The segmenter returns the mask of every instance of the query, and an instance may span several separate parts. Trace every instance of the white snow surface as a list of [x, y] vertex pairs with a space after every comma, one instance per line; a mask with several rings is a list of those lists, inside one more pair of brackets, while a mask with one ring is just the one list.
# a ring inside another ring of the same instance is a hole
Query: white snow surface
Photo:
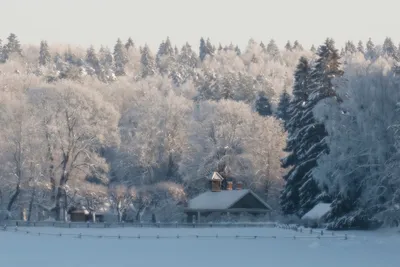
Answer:
[[[44, 267], [48, 266], [67, 267], [108, 267], [112, 266], [127, 267], [135, 266], [158, 267], [166, 266], [183, 267], [189, 266], [193, 267], [218, 266], [240, 267], [244, 266], [259, 267], [339, 267], [399, 267], [399, 260], [400, 234], [394, 231], [384, 230], [369, 232], [360, 231], [354, 232], [336, 232], [337, 235], [348, 235], [348, 240], [327, 238], [309, 238], [291, 238], [295, 235], [312, 237], [307, 230], [301, 233], [290, 230], [274, 228], [208, 228], [204, 229], [188, 228], [129, 228], [85, 229], [47, 228], [41, 227], [21, 228], [16, 233], [11, 226], [6, 232], [0, 231], [0, 266], [15, 267]], [[135, 236], [140, 235], [164, 236], [183, 235], [231, 235], [275, 235], [276, 239], [270, 238], [266, 239], [202, 238], [141, 239], [117, 238], [113, 239], [93, 237], [75, 237], [79, 234]], [[50, 236], [33, 234], [34, 232], [62, 234], [62, 236]], [[22, 231], [32, 231], [28, 235]]]
[[328, 213], [331, 209], [331, 204], [329, 203], [320, 203], [316, 205], [313, 208], [303, 216], [302, 219], [319, 219]]
[[227, 209], [237, 201], [239, 200], [248, 193], [249, 193], [249, 189], [243, 189], [241, 190], [223, 190], [219, 192], [213, 192], [211, 191], [205, 192], [194, 198], [190, 200], [188, 204], [188, 208], [195, 209]]

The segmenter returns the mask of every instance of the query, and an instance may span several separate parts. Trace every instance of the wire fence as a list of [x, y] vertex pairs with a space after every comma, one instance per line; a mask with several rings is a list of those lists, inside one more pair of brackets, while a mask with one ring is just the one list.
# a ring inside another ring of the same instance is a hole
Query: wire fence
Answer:
[[123, 222], [119, 223], [109, 222], [71, 222], [41, 221], [37, 222], [21, 221], [2, 221], [0, 225], [10, 226], [29, 227], [48, 227], [71, 228], [123, 228], [127, 227], [142, 228], [273, 228], [277, 227], [277, 223], [270, 222], [256, 223], [246, 222], [248, 223], [159, 223], [147, 223], [141, 222], [127, 223]]
[[325, 235], [323, 231], [318, 233], [314, 231], [315, 235], [314, 236], [312, 230], [309, 235], [300, 235], [302, 234], [281, 236], [273, 235], [205, 235], [178, 235], [141, 235], [139, 234], [134, 236], [132, 235], [108, 235], [73, 233], [53, 233], [37, 231], [33, 231], [22, 229], [22, 230], [15, 226], [14, 229], [4, 226], [3, 229], [4, 232], [11, 232], [21, 234], [39, 236], [69, 237], [81, 239], [84, 238], [109, 239], [134, 239], [138, 240], [143, 239], [207, 239], [246, 239], [250, 240], [267, 239], [291, 239], [295, 240], [300, 239], [329, 239], [348, 240], [349, 238], [347, 234], [341, 235], [337, 235], [333, 233], [330, 235], [326, 234]]

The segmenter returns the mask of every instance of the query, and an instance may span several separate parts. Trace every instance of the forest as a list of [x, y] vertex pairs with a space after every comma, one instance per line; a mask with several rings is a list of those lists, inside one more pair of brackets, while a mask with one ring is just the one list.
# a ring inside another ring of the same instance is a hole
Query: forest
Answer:
[[147, 45], [139, 46], [130, 38], [125, 41], [118, 39], [112, 48], [53, 46], [44, 40], [39, 44], [21, 44], [13, 32], [0, 45], [0, 208], [5, 219], [21, 219], [21, 211], [31, 220], [45, 219], [50, 214], [55, 220], [65, 220], [68, 208], [81, 203], [91, 210], [111, 209], [121, 221], [129, 210], [138, 221], [154, 214], [162, 222], [181, 220], [184, 203], [192, 197], [208, 189], [206, 178], [215, 171], [226, 177], [233, 177], [264, 198], [274, 209], [277, 217], [299, 218], [320, 202], [333, 203], [327, 218], [330, 228], [339, 229], [354, 227], [369, 228], [378, 223], [391, 225], [400, 223], [400, 87], [399, 70], [400, 50], [388, 36], [381, 45], [375, 45], [371, 39], [354, 44], [352, 40], [338, 46], [331, 37], [318, 45], [306, 49], [297, 41], [290, 41], [280, 49], [273, 39], [265, 43], [251, 39], [243, 49], [233, 44], [213, 44], [210, 39], [201, 38], [198, 44], [186, 44], [178, 48], [168, 37], [160, 43], [158, 51], [152, 51]]

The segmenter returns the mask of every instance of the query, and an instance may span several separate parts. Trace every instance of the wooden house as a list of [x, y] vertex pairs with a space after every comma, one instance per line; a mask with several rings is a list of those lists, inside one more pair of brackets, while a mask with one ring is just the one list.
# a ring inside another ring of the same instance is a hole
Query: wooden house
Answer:
[[267, 214], [271, 211], [271, 207], [266, 203], [256, 194], [252, 191], [248, 189], [243, 189], [243, 186], [241, 182], [236, 182], [234, 189], [233, 181], [224, 178], [218, 173], [214, 172], [210, 180], [210, 184], [211, 190], [203, 193], [189, 201], [187, 206], [184, 211], [187, 216], [187, 222], [201, 222], [201, 217], [205, 217], [213, 213], [237, 215], [243, 213], [247, 213], [255, 215], [263, 215]]

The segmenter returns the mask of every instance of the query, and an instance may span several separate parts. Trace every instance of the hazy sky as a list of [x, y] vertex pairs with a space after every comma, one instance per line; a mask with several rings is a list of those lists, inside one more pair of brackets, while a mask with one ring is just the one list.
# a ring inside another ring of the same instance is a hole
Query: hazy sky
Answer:
[[398, 13], [400, 5], [397, 0], [282, 0], [195, 0], [48, 0], [0, 0], [1, 13], [0, 18], [0, 38], [4, 41], [10, 32], [16, 33], [22, 43], [39, 43], [43, 38], [50, 43], [67, 43], [84, 45], [113, 45], [119, 36], [125, 42], [130, 35], [136, 44], [148, 43], [152, 49], [156, 48], [162, 40], [169, 36], [173, 44], [181, 45], [188, 40], [196, 50], [201, 36], [210, 37], [212, 42], [225, 44], [234, 43], [244, 48], [250, 38], [267, 43], [273, 37], [281, 47], [289, 40], [297, 39], [307, 48], [313, 44], [319, 45], [328, 37], [333, 37], [340, 46], [348, 39], [366, 41], [370, 37], [377, 43], [382, 43], [385, 37], [390, 36], [396, 44], [400, 39], [400, 17]]

